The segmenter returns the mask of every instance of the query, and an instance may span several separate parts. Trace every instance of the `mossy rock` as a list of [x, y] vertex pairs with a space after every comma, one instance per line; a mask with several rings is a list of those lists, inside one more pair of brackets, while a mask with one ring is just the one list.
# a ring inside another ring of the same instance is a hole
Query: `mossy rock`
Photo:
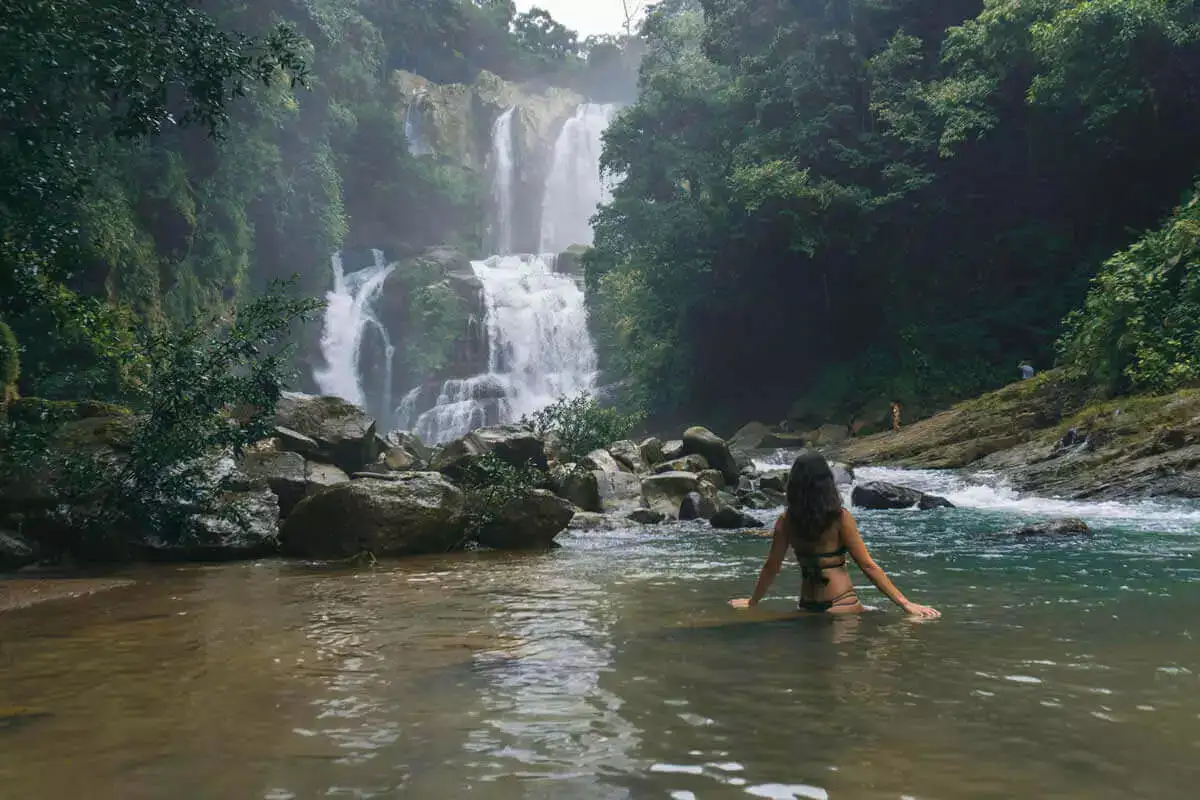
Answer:
[[60, 401], [37, 398], [21, 398], [14, 401], [8, 407], [9, 421], [28, 424], [57, 424], [86, 419], [111, 418], [123, 418], [131, 416], [131, 410], [118, 405], [97, 401]]

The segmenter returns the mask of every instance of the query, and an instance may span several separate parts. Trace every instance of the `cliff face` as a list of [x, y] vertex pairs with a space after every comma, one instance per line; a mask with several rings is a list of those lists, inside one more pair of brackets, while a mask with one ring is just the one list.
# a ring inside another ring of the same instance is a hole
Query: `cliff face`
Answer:
[[488, 193], [493, 169], [493, 127], [502, 115], [513, 108], [512, 122], [514, 181], [512, 202], [514, 239], [513, 250], [527, 252], [537, 251], [541, 201], [558, 133], [586, 99], [582, 95], [564, 88], [538, 87], [508, 82], [490, 73], [482, 71], [473, 83], [438, 85], [410, 72], [396, 71], [391, 75], [389, 102], [409, 134], [411, 148], [416, 155], [450, 161], [478, 175], [482, 192]]

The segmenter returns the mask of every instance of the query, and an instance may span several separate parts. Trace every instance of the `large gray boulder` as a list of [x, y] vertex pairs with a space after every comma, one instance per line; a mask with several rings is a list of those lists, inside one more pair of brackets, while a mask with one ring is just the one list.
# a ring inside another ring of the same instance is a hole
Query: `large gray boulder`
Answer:
[[548, 466], [544, 442], [530, 429], [517, 425], [501, 425], [482, 428], [446, 444], [433, 459], [431, 468], [453, 478], [460, 478], [473, 463], [489, 453], [515, 467], [533, 466], [544, 470]]
[[313, 495], [329, 487], [350, 482], [350, 476], [338, 467], [317, 462], [307, 462], [305, 466], [305, 496]]
[[332, 486], [303, 500], [284, 523], [279, 535], [286, 553], [305, 558], [328, 559], [345, 558], [368, 551], [378, 557], [444, 552], [461, 544], [465, 536], [464, 494], [438, 472], [409, 472], [397, 474], [390, 480], [366, 478]]
[[583, 458], [581, 463], [586, 469], [611, 473], [628, 472], [629, 470], [622, 467], [619, 461], [608, 450], [594, 450]]
[[876, 510], [894, 510], [911, 508], [919, 504], [924, 494], [917, 490], [888, 483], [876, 481], [863, 484], [855, 487], [852, 493], [852, 504], [858, 507]]
[[670, 440], [662, 443], [661, 454], [661, 461], [671, 461], [682, 457], [686, 455], [685, 446], [683, 440]]
[[719, 510], [712, 516], [710, 523], [713, 528], [725, 530], [752, 529], [764, 528], [764, 523], [749, 514], [732, 508], [727, 507]]
[[645, 474], [650, 471], [650, 467], [642, 455], [639, 446], [632, 441], [624, 440], [613, 443], [607, 451], [615, 458], [617, 462], [634, 474]]
[[652, 437], [644, 440], [639, 444], [639, 450], [643, 459], [648, 465], [652, 467], [663, 460], [663, 442], [657, 438]]
[[681, 507], [688, 495], [694, 493], [699, 494], [702, 500], [699, 512], [700, 516], [709, 519], [716, 510], [716, 489], [709, 483], [701, 480], [696, 474], [684, 472], [668, 472], [647, 477], [642, 480], [642, 496], [646, 507], [662, 513], [672, 519], [679, 519]]
[[1068, 518], [1031, 524], [1005, 531], [1000, 534], [1017, 537], [1050, 537], [1073, 536], [1088, 536], [1092, 535], [1091, 529], [1083, 520], [1075, 518]]
[[[316, 450], [304, 454], [307, 458], [335, 465], [349, 473], [358, 471], [375, 460], [378, 455], [378, 444], [375, 421], [361, 409], [339, 398], [285, 393], [277, 405], [275, 421], [277, 428], [296, 433], [312, 441], [316, 445]], [[281, 431], [275, 433], [282, 438]]]
[[771, 447], [768, 443], [772, 437], [772, 431], [769, 426], [761, 422], [754, 421], [746, 424], [735, 433], [729, 441], [730, 450], [736, 453], [747, 453]]
[[685, 431], [683, 436], [684, 450], [687, 455], [693, 454], [703, 456], [712, 468], [720, 470], [728, 483], [736, 483], [740, 469], [727, 443], [709, 430], [700, 426], [695, 426]]
[[433, 454], [415, 434], [405, 431], [393, 431], [383, 438], [380, 455], [372, 466], [389, 471], [421, 471], [427, 468]]
[[238, 466], [241, 471], [252, 481], [264, 483], [278, 497], [279, 515], [284, 519], [307, 494], [306, 463], [304, 457], [295, 452], [267, 449], [245, 453]]
[[35, 549], [29, 542], [22, 537], [14, 533], [0, 531], [0, 572], [14, 571], [33, 563], [37, 557]]
[[786, 494], [788, 484], [790, 477], [790, 470], [786, 469], [766, 471], [759, 477], [759, 487], [762, 489], [768, 489], [777, 492]]
[[571, 502], [539, 488], [522, 497], [511, 499], [479, 530], [478, 543], [488, 547], [511, 550], [540, 549], [552, 546], [555, 538], [568, 527], [575, 512]]
[[598, 480], [594, 472], [574, 463], [555, 464], [550, 471], [550, 478], [555, 494], [571, 502], [576, 507], [587, 512], [598, 512], [602, 509]]
[[621, 472], [613, 473], [595, 470], [591, 472], [596, 478], [602, 513], [610, 514], [626, 514], [638, 508], [643, 507], [641, 478], [630, 473]]

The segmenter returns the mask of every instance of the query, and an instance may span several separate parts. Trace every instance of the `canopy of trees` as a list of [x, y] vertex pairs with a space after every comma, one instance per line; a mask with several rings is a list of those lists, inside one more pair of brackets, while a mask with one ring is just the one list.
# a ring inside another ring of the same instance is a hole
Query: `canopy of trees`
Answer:
[[[1081, 304], [1098, 266], [1186, 200], [1200, 166], [1200, 8], [1181, 0], [792, 0], [663, 0], [647, 17], [639, 99], [607, 135], [606, 165], [625, 180], [597, 220], [597, 247], [589, 256], [588, 279], [607, 367], [630, 380], [637, 399], [661, 414], [729, 409], [732, 416], [779, 414], [800, 396], [796, 416], [846, 414], [898, 397], [911, 410], [925, 410], [1014, 378], [1018, 359], [1051, 365], [1063, 316]], [[1195, 331], [1195, 203], [1191, 200], [1164, 229], [1110, 261], [1083, 311], [1072, 319], [1062, 353], [1081, 367], [1100, 360], [1132, 386], [1177, 386], [1200, 357]], [[1172, 308], [1173, 299], [1190, 292], [1188, 311]], [[1162, 326], [1188, 335], [1149, 333]]]

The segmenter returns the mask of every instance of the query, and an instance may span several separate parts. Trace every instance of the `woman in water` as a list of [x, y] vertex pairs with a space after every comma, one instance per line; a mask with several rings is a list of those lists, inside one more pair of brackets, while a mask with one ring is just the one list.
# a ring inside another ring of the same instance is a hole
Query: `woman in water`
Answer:
[[781, 567], [789, 548], [795, 551], [803, 577], [799, 609], [806, 612], [857, 613], [865, 610], [855, 592], [847, 567], [848, 554], [877, 588], [910, 615], [926, 618], [940, 618], [938, 610], [911, 602], [895, 586], [870, 555], [860, 535], [854, 518], [843, 506], [831, 469], [823, 457], [813, 452], [798, 457], [791, 468], [787, 494], [787, 510], [776, 523], [771, 548], [751, 598], [730, 601], [734, 608], [746, 608], [759, 604]]

